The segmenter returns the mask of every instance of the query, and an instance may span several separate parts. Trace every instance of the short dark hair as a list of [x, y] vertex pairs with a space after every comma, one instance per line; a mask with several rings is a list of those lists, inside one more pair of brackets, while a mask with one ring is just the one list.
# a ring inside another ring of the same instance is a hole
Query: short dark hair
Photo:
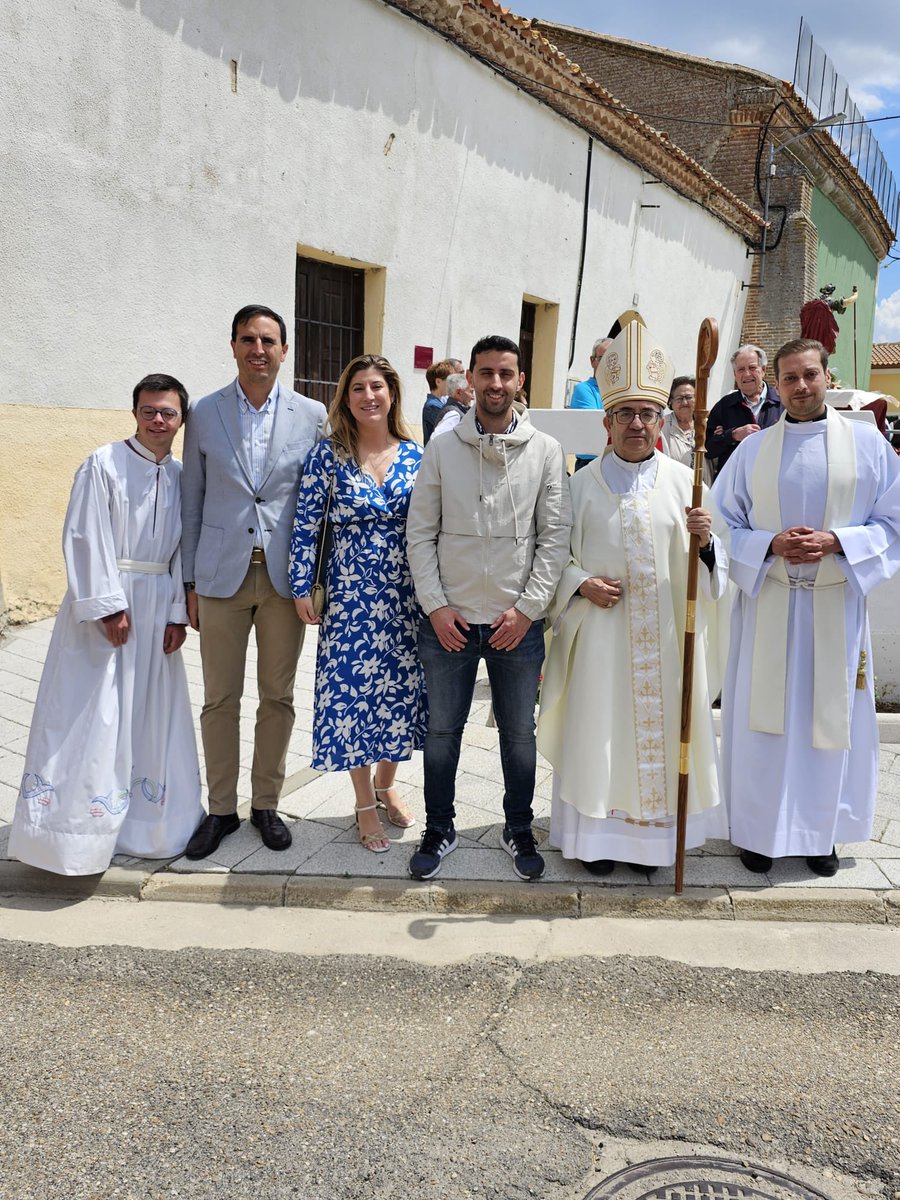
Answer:
[[136, 384], [133, 390], [133, 401], [132, 412], [134, 413], [138, 406], [140, 394], [144, 391], [162, 393], [173, 391], [177, 393], [180, 402], [182, 421], [183, 425], [186, 421], [188, 416], [189, 400], [187, 390], [175, 377], [160, 373], [154, 373], [146, 376]]
[[287, 345], [287, 333], [285, 321], [280, 315], [270, 308], [262, 305], [247, 305], [239, 310], [233, 317], [231, 331], [231, 342], [236, 340], [238, 328], [257, 316], [267, 317], [277, 322], [280, 331], [282, 347]]
[[471, 351], [469, 368], [470, 372], [474, 367], [477, 355], [481, 353], [494, 352], [512, 353], [516, 355], [517, 367], [521, 373], [521, 353], [518, 345], [512, 340], [501, 335], [488, 335], [476, 342]]
[[684, 375], [676, 376], [673, 380], [670, 388], [669, 397], [669, 402], [671, 404], [675, 391], [680, 387], [685, 385], [696, 386], [696, 379], [694, 375]]
[[426, 370], [426, 379], [429, 389], [433, 389], [438, 381], [447, 379], [455, 371], [454, 360], [446, 359], [433, 362]]
[[787, 357], [806, 352], [816, 352], [819, 356], [823, 370], [828, 369], [828, 354], [823, 344], [816, 339], [798, 338], [785, 343], [777, 352], [774, 359], [773, 368], [776, 379], [779, 375], [779, 365], [781, 359]]

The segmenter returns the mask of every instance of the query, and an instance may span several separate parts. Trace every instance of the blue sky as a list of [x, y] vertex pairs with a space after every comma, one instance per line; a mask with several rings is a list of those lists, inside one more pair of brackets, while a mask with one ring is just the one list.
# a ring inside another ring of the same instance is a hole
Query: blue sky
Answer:
[[[804, 15], [817, 41], [849, 84], [852, 97], [867, 119], [900, 114], [900, 3], [896, 0], [858, 0], [851, 6], [844, 0], [821, 0], [805, 9], [787, 0], [755, 0], [736, 16], [731, 6], [683, 0], [639, 0], [623, 5], [573, 0], [504, 0], [515, 12], [658, 45], [727, 62], [737, 62], [789, 81], [793, 76], [800, 18]], [[900, 341], [900, 262], [885, 261], [880, 271], [875, 341]], [[881, 121], [871, 127], [900, 185], [900, 115], [897, 120]], [[900, 257], [900, 245], [892, 251]]]

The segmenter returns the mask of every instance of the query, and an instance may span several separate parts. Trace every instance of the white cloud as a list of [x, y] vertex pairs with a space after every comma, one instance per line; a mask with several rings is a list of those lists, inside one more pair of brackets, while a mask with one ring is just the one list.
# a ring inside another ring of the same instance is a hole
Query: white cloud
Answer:
[[851, 93], [852, 100], [866, 117], [870, 117], [879, 113], [887, 106], [887, 101], [874, 92], [859, 88], [855, 88]]
[[879, 342], [885, 342], [900, 341], [900, 288], [881, 300], [876, 307], [874, 341]]
[[900, 53], [892, 47], [877, 44], [874, 40], [869, 42], [841, 39], [832, 46], [825, 46], [826, 50], [832, 57], [839, 71], [850, 80], [852, 91], [877, 89], [892, 92], [900, 92]]
[[743, 64], [749, 61], [765, 60], [765, 43], [761, 37], [738, 36], [727, 36], [707, 42], [704, 49], [693, 51], [701, 56], [728, 63], [734, 63]]

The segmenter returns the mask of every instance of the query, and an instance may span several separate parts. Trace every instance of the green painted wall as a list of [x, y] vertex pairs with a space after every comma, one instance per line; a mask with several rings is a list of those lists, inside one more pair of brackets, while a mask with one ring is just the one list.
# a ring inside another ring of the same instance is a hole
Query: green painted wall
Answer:
[[[812, 218], [818, 233], [818, 266], [817, 287], [836, 284], [835, 296], [848, 296], [855, 284], [859, 290], [859, 298], [856, 303], [856, 386], [865, 390], [869, 387], [876, 298], [878, 261], [856, 229], [821, 191], [814, 189], [812, 204]], [[854, 387], [854, 314], [852, 306], [843, 314], [835, 314], [841, 331], [837, 339], [836, 349], [830, 360], [831, 369], [845, 387]]]

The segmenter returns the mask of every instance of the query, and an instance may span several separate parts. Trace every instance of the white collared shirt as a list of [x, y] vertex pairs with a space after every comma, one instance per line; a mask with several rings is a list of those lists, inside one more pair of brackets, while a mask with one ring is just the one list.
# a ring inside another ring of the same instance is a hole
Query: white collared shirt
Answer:
[[[266, 462], [268, 458], [275, 413], [275, 407], [278, 399], [279, 385], [277, 381], [263, 405], [258, 410], [249, 402], [239, 382], [236, 383], [242, 442], [246, 448], [252, 481], [256, 490], [260, 487]], [[254, 548], [265, 548], [261, 529], [258, 522], [254, 540]]]
[[658, 459], [655, 453], [637, 463], [620, 458], [613, 450], [601, 460], [601, 472], [612, 493], [619, 495], [631, 494], [651, 488], [655, 485], [658, 466]]
[[755, 402], [751, 402], [745, 397], [743, 397], [744, 403], [751, 409], [755, 422], [759, 415], [762, 406], [768, 395], [768, 385], [764, 383], [762, 391]]

